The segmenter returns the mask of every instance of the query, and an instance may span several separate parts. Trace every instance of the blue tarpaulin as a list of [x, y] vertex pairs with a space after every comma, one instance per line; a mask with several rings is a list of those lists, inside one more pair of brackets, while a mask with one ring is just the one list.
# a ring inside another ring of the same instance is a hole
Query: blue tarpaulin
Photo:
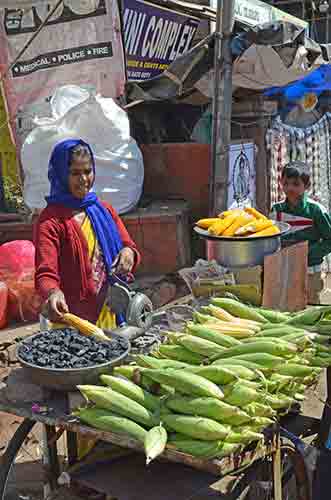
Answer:
[[269, 97], [280, 97], [285, 98], [288, 102], [293, 104], [299, 101], [306, 93], [315, 93], [318, 97], [325, 91], [331, 91], [331, 65], [327, 64], [328, 65], [323, 65], [302, 79], [283, 87], [273, 87], [265, 91], [264, 94]]

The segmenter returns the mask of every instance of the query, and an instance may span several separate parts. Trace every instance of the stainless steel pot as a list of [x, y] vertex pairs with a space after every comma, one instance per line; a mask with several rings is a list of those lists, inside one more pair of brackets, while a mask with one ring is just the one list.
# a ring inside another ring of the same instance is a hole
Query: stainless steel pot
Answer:
[[233, 238], [227, 237], [218, 237], [210, 236], [208, 232], [199, 228], [194, 228], [197, 233], [206, 240], [207, 256], [208, 260], [215, 260], [221, 265], [227, 268], [242, 268], [263, 265], [265, 257], [273, 254], [280, 250], [281, 246], [281, 236], [285, 234], [291, 228], [287, 223], [276, 222], [281, 232], [279, 234], [262, 237], [251, 238], [237, 237]]
[[[127, 350], [119, 357], [108, 362], [90, 367], [73, 369], [56, 369], [40, 367], [25, 361], [19, 355], [20, 342], [17, 347], [17, 357], [20, 363], [25, 370], [31, 381], [36, 384], [51, 389], [61, 391], [71, 391], [76, 390], [77, 385], [99, 384], [99, 376], [102, 374], [106, 374], [111, 373], [113, 367], [124, 363], [129, 354], [131, 347], [130, 342], [127, 340]], [[33, 337], [43, 335], [42, 331], [30, 337]], [[111, 337], [120, 337], [112, 332]]]

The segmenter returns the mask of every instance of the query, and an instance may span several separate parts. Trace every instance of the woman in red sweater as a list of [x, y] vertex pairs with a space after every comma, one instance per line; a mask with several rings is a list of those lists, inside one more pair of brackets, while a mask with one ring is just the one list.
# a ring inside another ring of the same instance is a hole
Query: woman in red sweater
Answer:
[[111, 206], [100, 201], [95, 194], [91, 192], [95, 177], [95, 160], [90, 146], [81, 140], [66, 140], [56, 145], [52, 153], [49, 165], [50, 196], [46, 198], [47, 206], [40, 215], [35, 231], [36, 261], [36, 271], [35, 280], [37, 289], [47, 304], [50, 318], [54, 321], [59, 321], [63, 313], [69, 311], [83, 318], [98, 324], [101, 328], [113, 328], [123, 323], [124, 317], [115, 317], [108, 308], [105, 302], [110, 281], [110, 272], [114, 267], [117, 274], [124, 276], [134, 271], [140, 260], [139, 252], [118, 215]]

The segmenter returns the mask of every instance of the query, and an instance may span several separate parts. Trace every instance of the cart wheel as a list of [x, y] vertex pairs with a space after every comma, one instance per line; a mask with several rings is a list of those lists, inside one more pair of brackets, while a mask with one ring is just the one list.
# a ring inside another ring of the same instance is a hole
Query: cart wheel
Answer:
[[[268, 457], [253, 464], [240, 476], [234, 484], [230, 493], [226, 496], [226, 500], [274, 500], [273, 487], [273, 483], [272, 479], [273, 475], [272, 459]], [[287, 445], [281, 445], [282, 463], [282, 500], [311, 500], [310, 488], [309, 481], [304, 461], [302, 457], [293, 446]]]
[[10, 476], [13, 469], [14, 464], [19, 451], [29, 435], [36, 422], [26, 419], [17, 429], [14, 434], [9, 443], [5, 452], [1, 457], [0, 478], [0, 500], [8, 500], [12, 497], [6, 495], [6, 491]]
[[30, 420], [26, 419], [17, 429], [11, 438], [5, 452], [0, 458], [0, 500], [22, 500], [22, 498], [27, 498], [35, 500], [42, 500], [44, 497], [44, 486], [50, 483], [49, 474], [43, 462], [43, 425]]

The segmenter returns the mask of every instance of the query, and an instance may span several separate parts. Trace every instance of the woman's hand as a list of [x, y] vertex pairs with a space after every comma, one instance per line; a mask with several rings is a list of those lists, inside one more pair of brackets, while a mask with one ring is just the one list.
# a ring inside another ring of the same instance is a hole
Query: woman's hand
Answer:
[[69, 312], [69, 309], [65, 299], [65, 297], [62, 291], [58, 289], [54, 289], [56, 290], [51, 291], [48, 298], [47, 305], [49, 319], [54, 322], [61, 321], [63, 314]]
[[116, 261], [116, 265], [115, 269], [116, 273], [120, 274], [121, 275], [126, 275], [131, 272], [134, 266], [135, 260], [135, 255], [134, 251], [130, 248], [128, 247], [124, 247], [119, 253], [117, 258]]

